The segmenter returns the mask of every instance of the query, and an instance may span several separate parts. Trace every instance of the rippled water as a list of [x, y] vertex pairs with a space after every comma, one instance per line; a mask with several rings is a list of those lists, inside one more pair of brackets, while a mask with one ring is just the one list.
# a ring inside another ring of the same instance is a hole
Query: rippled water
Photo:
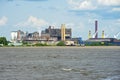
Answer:
[[49, 48], [51, 47], [45, 48], [47, 47], [44, 47], [40, 48], [0, 48], [0, 80], [120, 80], [120, 47], [116, 48], [98, 48], [92, 47], [94, 48], [90, 48], [82, 47], [84, 48], [78, 47], [56, 47]]

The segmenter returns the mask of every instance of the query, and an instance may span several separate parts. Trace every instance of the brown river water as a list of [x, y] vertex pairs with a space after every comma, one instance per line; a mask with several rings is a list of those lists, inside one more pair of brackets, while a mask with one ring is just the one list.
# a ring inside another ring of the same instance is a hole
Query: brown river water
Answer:
[[20, 48], [22, 47], [16, 47], [6, 48], [2, 47], [4, 48], [0, 48], [0, 80], [120, 80], [120, 47], [76, 47], [26, 47]]

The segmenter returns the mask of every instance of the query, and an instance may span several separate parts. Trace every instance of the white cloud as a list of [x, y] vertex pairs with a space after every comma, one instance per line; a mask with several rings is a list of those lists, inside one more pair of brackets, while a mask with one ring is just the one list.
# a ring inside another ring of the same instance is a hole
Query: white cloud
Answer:
[[[70, 5], [70, 9], [71, 8], [74, 10], [93, 10], [101, 8], [102, 6], [112, 6], [113, 10], [112, 8], [112, 11], [120, 11], [120, 8], [114, 6], [120, 6], [120, 0], [67, 0], [69, 5]], [[110, 8], [112, 7], [108, 7]]]
[[37, 17], [30, 16], [28, 20], [28, 23], [30, 23], [34, 26], [44, 26], [48, 24], [45, 20], [36, 18]]
[[120, 8], [113, 8], [112, 11], [120, 11]]
[[81, 3], [80, 4], [78, 7], [80, 9], [95, 9], [97, 7], [94, 7], [90, 1], [84, 1]]
[[37, 18], [38, 17], [30, 16], [26, 21], [22, 22], [19, 23], [14, 26], [20, 26], [21, 28], [21, 26], [25, 27], [30, 26], [38, 28], [48, 25], [48, 21], [47, 23], [45, 20]]
[[6, 24], [8, 19], [6, 18], [8, 17], [3, 16], [0, 20], [0, 26], [2, 26]]
[[76, 25], [73, 23], [68, 23], [67, 22], [66, 27], [71, 28]]
[[78, 5], [78, 3], [73, 1], [74, 0], [68, 0], [68, 3], [74, 5]]
[[120, 19], [117, 19], [116, 22], [119, 26], [120, 24]]
[[68, 2], [71, 6], [73, 9], [78, 10], [92, 10], [96, 9], [96, 6], [93, 6], [92, 2], [90, 1], [92, 0], [85, 0], [81, 2], [70, 0], [68, 0]]
[[120, 19], [116, 20], [119, 22], [120, 22]]
[[98, 0], [98, 3], [102, 5], [109, 6], [116, 6], [120, 5], [120, 0]]

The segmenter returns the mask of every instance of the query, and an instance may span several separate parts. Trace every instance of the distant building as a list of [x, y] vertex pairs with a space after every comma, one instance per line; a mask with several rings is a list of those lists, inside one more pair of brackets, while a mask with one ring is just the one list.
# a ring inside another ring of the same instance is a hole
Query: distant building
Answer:
[[25, 33], [23, 31], [19, 30], [17, 31], [12, 31], [11, 34], [11, 42], [15, 43], [20, 42], [22, 41], [25, 36]]
[[25, 33], [23, 31], [19, 30], [17, 32], [18, 36], [17, 34], [17, 39], [19, 42], [22, 41], [25, 36]]
[[31, 33], [27, 33], [25, 37], [26, 40], [38, 40], [40, 38], [39, 33], [40, 32], [35, 32]]
[[[41, 37], [48, 37], [57, 38], [57, 40], [61, 40], [62, 39], [61, 36], [61, 29], [57, 29], [56, 27], [56, 29], [51, 27], [50, 25], [49, 28], [46, 29], [41, 32]], [[65, 29], [65, 36], [66, 40], [70, 40], [72, 35], [72, 31], [70, 27], [69, 29]]]
[[118, 40], [114, 38], [91, 38], [87, 40], [86, 39], [85, 43], [90, 45], [96, 43], [97, 42], [98, 43], [102, 43], [106, 45], [109, 45], [120, 46], [120, 40]]
[[[16, 31], [12, 31], [11, 34], [11, 42], [17, 43], [24, 42], [25, 42], [33, 44], [38, 43], [47, 43], [45, 42], [50, 43], [48, 42], [53, 43], [55, 43], [60, 40], [67, 40], [71, 40], [72, 32], [71, 28], [67, 28], [66, 30], [65, 25], [63, 27], [63, 24], [61, 29], [56, 28], [56, 29], [50, 26], [48, 26], [50, 27], [46, 29], [42, 31], [41, 32], [41, 37], [39, 33], [40, 32], [27, 33], [29, 32], [24, 33], [24, 32], [20, 30]], [[63, 36], [63, 39], [62, 38]]]
[[82, 37], [75, 37], [77, 38], [73, 38], [70, 40], [74, 41], [75, 45], [80, 45], [84, 44], [84, 40], [83, 42]]
[[56, 41], [57, 41], [57, 39], [53, 37], [50, 37], [49, 34], [45, 33], [43, 33], [41, 37], [39, 34], [39, 32], [35, 32], [31, 33], [26, 33], [26, 37], [24, 38], [23, 42], [26, 42], [30, 44], [43, 43], [47, 43], [45, 42], [50, 43], [48, 42], [52, 43]]
[[11, 34], [11, 42], [16, 42], [17, 40], [17, 31], [12, 31]]

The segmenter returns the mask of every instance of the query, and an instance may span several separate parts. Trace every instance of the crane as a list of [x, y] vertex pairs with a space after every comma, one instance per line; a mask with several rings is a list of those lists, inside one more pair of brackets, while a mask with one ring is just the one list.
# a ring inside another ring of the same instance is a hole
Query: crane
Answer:
[[119, 36], [120, 32], [118, 32], [115, 36], [114, 34], [114, 38], [117, 38]]
[[95, 31], [97, 32], [93, 33], [92, 38], [95, 38], [95, 35], [99, 32]]

